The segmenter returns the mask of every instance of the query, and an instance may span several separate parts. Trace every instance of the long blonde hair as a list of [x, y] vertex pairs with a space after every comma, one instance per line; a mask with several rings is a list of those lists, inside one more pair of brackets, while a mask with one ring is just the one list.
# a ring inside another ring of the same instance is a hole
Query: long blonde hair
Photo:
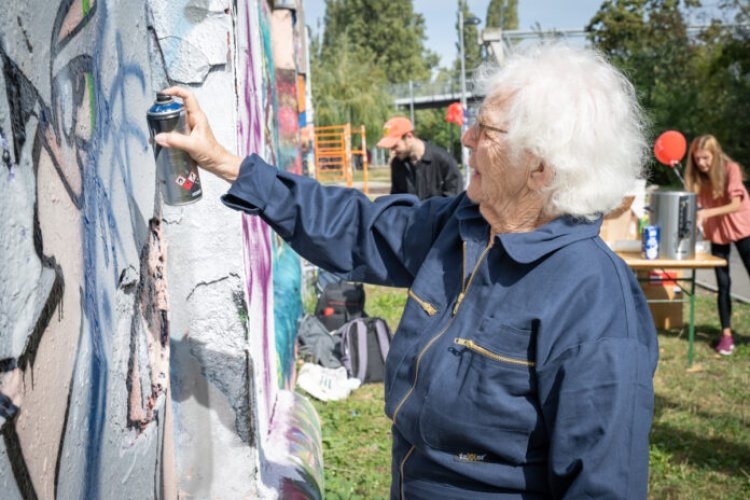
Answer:
[[[713, 135], [707, 134], [696, 137], [693, 141], [689, 149], [685, 179], [687, 189], [699, 194], [705, 185], [711, 187], [713, 198], [719, 198], [724, 194], [726, 187], [726, 164], [730, 162], [735, 162], [727, 155], [723, 151], [718, 141]], [[697, 167], [694, 160], [694, 154], [700, 150], [704, 150], [712, 153], [712, 160], [709, 171], [706, 173], [700, 171]]]

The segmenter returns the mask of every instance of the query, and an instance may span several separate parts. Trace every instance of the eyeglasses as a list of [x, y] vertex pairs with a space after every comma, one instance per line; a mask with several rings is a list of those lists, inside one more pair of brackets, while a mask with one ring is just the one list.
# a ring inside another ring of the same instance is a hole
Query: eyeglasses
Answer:
[[508, 131], [504, 129], [484, 123], [480, 118], [475, 123], [472, 128], [471, 136], [472, 142], [478, 142], [482, 134], [482, 130], [488, 130], [499, 133], [507, 135]]

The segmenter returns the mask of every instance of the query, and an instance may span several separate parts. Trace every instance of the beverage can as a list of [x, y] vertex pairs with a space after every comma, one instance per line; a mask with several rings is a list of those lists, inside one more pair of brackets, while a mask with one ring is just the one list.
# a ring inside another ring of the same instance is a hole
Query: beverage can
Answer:
[[162, 93], [157, 93], [156, 100], [147, 112], [147, 116], [156, 164], [156, 172], [157, 182], [163, 195], [164, 203], [175, 206], [184, 205], [198, 201], [202, 195], [202, 189], [197, 165], [187, 153], [177, 148], [164, 148], [152, 141], [155, 135], [162, 132], [179, 132], [184, 134], [188, 133], [184, 105], [173, 97]]
[[654, 260], [659, 257], [660, 235], [660, 227], [655, 225], [648, 225], [643, 227], [642, 234], [642, 257], [648, 260]]

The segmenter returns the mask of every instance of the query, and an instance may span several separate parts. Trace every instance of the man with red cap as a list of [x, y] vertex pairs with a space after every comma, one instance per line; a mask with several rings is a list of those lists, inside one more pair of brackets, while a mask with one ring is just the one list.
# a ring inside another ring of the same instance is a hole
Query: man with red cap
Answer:
[[414, 134], [412, 122], [404, 117], [393, 117], [384, 124], [384, 135], [377, 144], [378, 147], [389, 149], [391, 153], [391, 194], [406, 193], [414, 194], [421, 199], [425, 199], [436, 196], [452, 196], [458, 194], [462, 189], [463, 184], [461, 174], [454, 159], [446, 150], [417, 138]]

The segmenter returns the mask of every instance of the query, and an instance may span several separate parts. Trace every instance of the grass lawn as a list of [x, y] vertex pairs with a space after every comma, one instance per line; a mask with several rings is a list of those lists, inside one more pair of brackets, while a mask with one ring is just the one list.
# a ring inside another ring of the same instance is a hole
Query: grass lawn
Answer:
[[660, 360], [655, 379], [656, 401], [655, 419], [651, 434], [650, 473], [650, 497], [657, 499], [750, 499], [750, 404], [747, 397], [750, 384], [750, 305], [734, 303], [733, 324], [735, 331], [735, 353], [730, 357], [721, 357], [711, 349], [720, 332], [714, 293], [700, 293], [697, 299], [696, 314], [695, 364], [690, 370], [686, 366], [687, 341], [685, 335], [678, 332], [660, 332]]
[[[659, 332], [660, 360], [655, 377], [656, 406], [651, 438], [649, 499], [750, 499], [750, 404], [747, 397], [750, 386], [750, 305], [734, 303], [735, 353], [730, 357], [719, 357], [710, 347], [720, 332], [713, 293], [699, 292], [696, 303], [696, 331], [694, 364], [691, 370], [687, 368], [687, 333], [677, 331]], [[346, 400], [326, 403], [310, 398], [322, 420], [326, 500], [388, 498], [390, 477], [390, 423], [383, 413], [383, 384], [367, 384], [354, 391]], [[394, 329], [407, 296], [403, 290], [366, 286], [366, 309], [369, 314], [384, 317]]]

